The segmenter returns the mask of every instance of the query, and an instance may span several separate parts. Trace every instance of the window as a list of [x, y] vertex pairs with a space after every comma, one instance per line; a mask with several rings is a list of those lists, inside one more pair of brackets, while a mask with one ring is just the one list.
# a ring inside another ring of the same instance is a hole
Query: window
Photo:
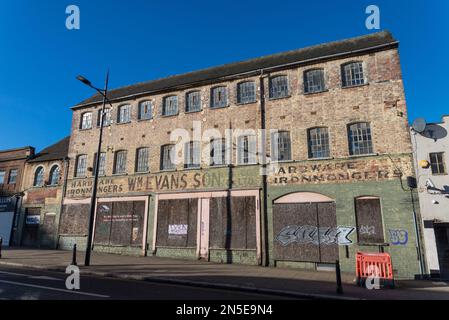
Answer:
[[288, 79], [287, 76], [276, 76], [271, 78], [270, 77], [269, 86], [269, 95], [270, 99], [274, 99], [286, 97], [289, 95], [288, 83]]
[[307, 93], [313, 93], [320, 92], [325, 90], [325, 86], [324, 71], [323, 69], [314, 69], [316, 70], [311, 70], [304, 72], [304, 92]]
[[363, 67], [363, 63], [361, 62], [355, 62], [347, 64], [346, 64], [342, 66], [342, 81], [343, 87], [348, 87], [360, 85], [363, 85], [365, 82]]
[[131, 121], [131, 105], [122, 105], [124, 106], [120, 106], [118, 110], [118, 123], [127, 123]]
[[443, 152], [438, 152], [440, 153], [431, 153], [429, 154], [431, 166], [432, 174], [436, 175], [440, 174], [444, 174], [446, 173], [444, 163]]
[[369, 123], [356, 123], [349, 126], [349, 147], [350, 155], [359, 155], [372, 154], [373, 152], [372, 142], [371, 131]]
[[281, 131], [272, 133], [272, 152], [271, 156], [272, 160], [277, 161], [286, 161], [291, 160], [291, 147], [290, 132], [286, 131]]
[[[100, 155], [99, 166], [98, 170], [99, 170], [98, 174], [101, 176], [104, 176], [105, 174], [106, 155], [106, 153], [105, 152], [101, 152]], [[95, 153], [94, 156], [93, 174], [95, 174], [96, 168], [97, 170], [96, 165], [97, 153]]]
[[238, 84], [237, 87], [237, 102], [240, 103], [251, 103], [256, 101], [256, 97], [255, 82], [251, 81], [247, 81], [249, 82], [243, 82]]
[[330, 156], [329, 139], [328, 129], [323, 127], [321, 128], [313, 128], [308, 130], [308, 138], [309, 154], [309, 158], [312, 159], [326, 158]]
[[191, 112], [200, 111], [201, 109], [201, 96], [200, 91], [195, 91], [187, 93], [186, 98], [186, 112]]
[[227, 93], [227, 89], [224, 85], [219, 87], [213, 88], [211, 91], [211, 108], [222, 108], [227, 106], [228, 104]]
[[38, 167], [35, 172], [33, 186], [38, 187], [42, 187], [44, 184], [44, 168], [42, 167]]
[[226, 146], [225, 139], [213, 139], [212, 141], [211, 139], [210, 154], [210, 165], [212, 166], [223, 165], [227, 162], [225, 161], [226, 155]]
[[256, 136], [252, 135], [246, 135], [244, 136], [240, 136], [238, 139], [238, 147], [237, 151], [238, 155], [238, 164], [255, 164], [256, 162]]
[[356, 216], [356, 220], [358, 240], [359, 244], [379, 244], [385, 242], [384, 235], [382, 219], [381, 206], [380, 199], [376, 197], [363, 197], [355, 199]]
[[152, 119], [153, 115], [153, 111], [152, 102], [150, 101], [144, 101], [139, 103], [139, 108], [138, 119], [141, 120], [147, 120]]
[[141, 148], [137, 149], [136, 156], [136, 172], [148, 172], [149, 170], [149, 148], [145, 147], [143, 148]]
[[87, 155], [79, 155], [76, 160], [76, 167], [75, 176], [78, 177], [84, 177], [86, 176], [87, 164]]
[[178, 113], [178, 97], [174, 95], [175, 96], [169, 96], [164, 98], [163, 101], [163, 106], [162, 115], [166, 116], [175, 115]]
[[92, 113], [90, 112], [85, 112], [87, 113], [83, 113], [81, 119], [80, 129], [90, 129], [92, 126]]
[[[104, 113], [103, 122], [103, 126], [109, 126], [111, 123], [111, 109], [109, 108], [105, 108]], [[102, 109], [98, 110], [97, 125], [98, 126], [100, 126], [101, 117]]]
[[57, 185], [59, 182], [60, 172], [60, 168], [58, 165], [54, 165], [51, 169], [49, 179], [50, 185]]
[[0, 184], [4, 184], [4, 181], [6, 172], [2, 170], [1, 172], [0, 170]]
[[17, 169], [11, 169], [9, 173], [8, 184], [16, 184], [17, 177], [18, 171]]
[[161, 164], [160, 169], [163, 170], [171, 170], [175, 169], [174, 158], [175, 154], [175, 146], [173, 145], [165, 145], [161, 147]]
[[128, 151], [122, 150], [115, 152], [114, 172], [112, 173], [117, 174], [125, 174], [126, 172], [127, 152]]
[[200, 166], [200, 142], [196, 141], [192, 141], [185, 144], [184, 161], [184, 168], [199, 168]]

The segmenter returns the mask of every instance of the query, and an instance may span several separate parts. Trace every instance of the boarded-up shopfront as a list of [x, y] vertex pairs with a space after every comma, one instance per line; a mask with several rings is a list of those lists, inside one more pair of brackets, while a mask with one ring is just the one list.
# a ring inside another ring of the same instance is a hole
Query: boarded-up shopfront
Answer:
[[155, 229], [153, 243], [153, 250], [158, 255], [197, 258], [228, 263], [236, 262], [257, 264], [261, 256], [260, 235], [259, 190], [253, 190], [249, 191], [218, 192], [167, 194], [157, 195], [157, 208], [155, 216]]

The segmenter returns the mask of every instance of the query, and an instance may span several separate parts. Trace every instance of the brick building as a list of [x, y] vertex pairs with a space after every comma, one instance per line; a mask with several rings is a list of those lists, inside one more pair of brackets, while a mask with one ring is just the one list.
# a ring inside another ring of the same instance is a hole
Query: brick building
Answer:
[[20, 216], [18, 220], [20, 233], [18, 237], [22, 246], [29, 247], [33, 247], [56, 248], [60, 214], [65, 183], [65, 178], [68, 167], [68, 150], [70, 137], [66, 137], [52, 145], [45, 148], [27, 161], [23, 176], [23, 185], [24, 195], [20, 212]]
[[0, 236], [3, 240], [3, 245], [10, 245], [10, 239], [14, 244], [15, 236], [15, 231], [17, 228], [17, 220], [15, 217], [22, 198], [21, 192], [22, 190], [22, 179], [26, 160], [34, 155], [34, 148], [29, 147], [20, 148], [0, 151]]
[[[410, 139], [397, 42], [389, 32], [382, 32], [355, 38], [286, 52], [129, 86], [110, 91], [108, 96], [114, 106], [104, 114], [105, 131], [99, 171], [100, 175], [93, 250], [210, 260], [214, 261], [312, 268], [329, 268], [340, 258], [343, 271], [354, 271], [356, 251], [386, 251], [392, 254], [396, 277], [411, 277], [420, 272], [416, 252], [412, 209], [409, 194], [401, 188], [401, 180], [413, 174]], [[93, 161], [99, 134], [101, 96], [94, 96], [71, 108], [73, 112], [69, 157], [73, 160], [69, 169], [67, 187], [61, 217], [59, 246], [70, 249], [73, 243], [85, 244], [93, 173], [97, 166]]]

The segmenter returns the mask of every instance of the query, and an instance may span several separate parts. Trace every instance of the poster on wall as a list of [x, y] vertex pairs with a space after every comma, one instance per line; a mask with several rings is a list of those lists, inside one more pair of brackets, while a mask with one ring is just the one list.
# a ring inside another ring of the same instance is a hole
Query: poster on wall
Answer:
[[16, 200], [15, 198], [7, 197], [0, 197], [0, 236], [3, 240], [2, 245], [5, 246], [9, 246], [9, 244], [11, 233], [14, 215], [15, 204]]

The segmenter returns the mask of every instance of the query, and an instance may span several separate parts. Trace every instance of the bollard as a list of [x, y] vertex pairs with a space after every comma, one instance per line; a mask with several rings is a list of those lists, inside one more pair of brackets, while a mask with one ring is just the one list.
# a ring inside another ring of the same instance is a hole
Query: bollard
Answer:
[[343, 294], [343, 289], [341, 279], [341, 273], [339, 260], [337, 260], [336, 263], [336, 274], [337, 290], [337, 294]]
[[2, 257], [2, 250], [3, 240], [0, 236], [0, 260]]
[[78, 245], [74, 244], [73, 249], [72, 261], [71, 265], [77, 266], [76, 256], [77, 252], [77, 246]]

